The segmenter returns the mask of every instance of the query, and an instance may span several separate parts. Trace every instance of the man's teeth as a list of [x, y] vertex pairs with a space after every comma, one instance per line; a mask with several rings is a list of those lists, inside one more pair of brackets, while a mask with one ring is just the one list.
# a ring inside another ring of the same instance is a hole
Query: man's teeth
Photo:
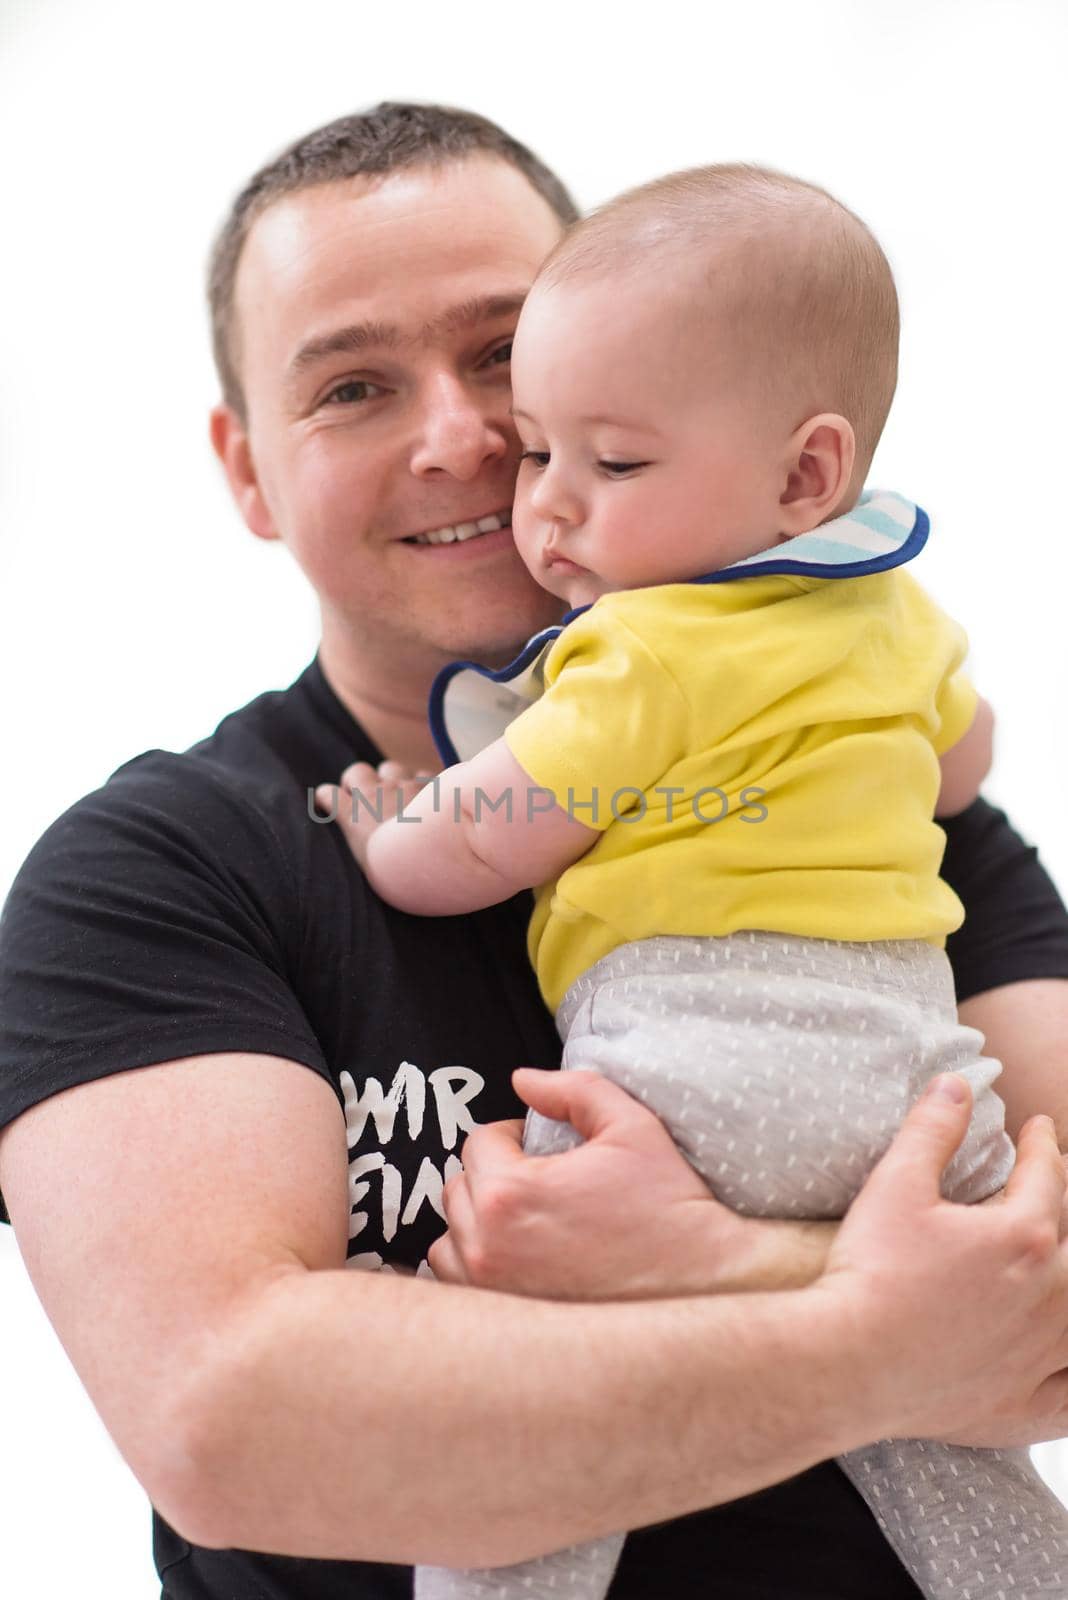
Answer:
[[465, 541], [491, 531], [510, 526], [510, 517], [506, 514], [490, 514], [478, 520], [445, 527], [430, 532], [416, 535], [405, 541], [420, 544], [438, 544]]

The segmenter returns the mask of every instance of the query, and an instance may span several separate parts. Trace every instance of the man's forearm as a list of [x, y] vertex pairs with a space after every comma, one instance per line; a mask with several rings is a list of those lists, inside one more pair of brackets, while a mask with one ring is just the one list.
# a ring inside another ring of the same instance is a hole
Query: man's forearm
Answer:
[[959, 1007], [960, 1021], [981, 1031], [985, 1037], [984, 1053], [1001, 1061], [1004, 1070], [993, 1086], [1006, 1105], [1006, 1129], [1014, 1139], [1026, 1118], [1041, 1112], [1053, 1117], [1061, 1150], [1068, 1152], [1068, 982], [1063, 979], [1038, 979], [1017, 982], [975, 995]]
[[563, 1307], [380, 1274], [294, 1271], [275, 1281], [231, 1328], [188, 1422], [187, 1534], [199, 1542], [322, 1558], [497, 1565], [621, 1528], [646, 1524], [749, 1493], [875, 1435], [884, 1420], [870, 1415], [857, 1355], [820, 1295], [775, 1296]]

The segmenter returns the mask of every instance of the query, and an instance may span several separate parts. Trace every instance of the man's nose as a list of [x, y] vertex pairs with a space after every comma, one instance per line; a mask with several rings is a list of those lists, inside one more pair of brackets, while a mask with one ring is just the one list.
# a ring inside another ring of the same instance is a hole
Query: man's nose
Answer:
[[[458, 378], [443, 374], [433, 384], [424, 398], [419, 434], [410, 459], [411, 471], [417, 475], [443, 473], [463, 481], [473, 479], [487, 462], [501, 459], [508, 453], [510, 442], [507, 416], [492, 414], [490, 397], [472, 393]], [[501, 403], [498, 398], [495, 409], [500, 410]]]

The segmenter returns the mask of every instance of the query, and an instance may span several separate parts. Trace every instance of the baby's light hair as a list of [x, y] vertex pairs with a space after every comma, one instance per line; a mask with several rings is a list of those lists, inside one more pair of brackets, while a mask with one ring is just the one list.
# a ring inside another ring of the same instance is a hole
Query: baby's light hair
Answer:
[[687, 315], [712, 317], [720, 334], [726, 325], [743, 363], [740, 376], [768, 403], [784, 404], [795, 414], [795, 426], [818, 412], [838, 412], [852, 423], [858, 444], [855, 477], [862, 483], [886, 420], [896, 385], [899, 331], [898, 299], [888, 259], [866, 224], [824, 189], [766, 167], [725, 163], [673, 173], [620, 194], [571, 227], [544, 263], [535, 286], [549, 287], [582, 277], [647, 275], [661, 286], [677, 268]]

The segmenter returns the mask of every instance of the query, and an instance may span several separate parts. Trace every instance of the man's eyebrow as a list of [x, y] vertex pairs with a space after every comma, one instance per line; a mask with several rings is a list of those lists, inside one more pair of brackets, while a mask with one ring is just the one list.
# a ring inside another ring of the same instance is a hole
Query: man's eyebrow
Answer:
[[288, 374], [292, 379], [324, 359], [337, 354], [356, 354], [369, 349], [396, 349], [411, 343], [429, 344], [438, 334], [461, 331], [481, 323], [518, 315], [529, 291], [524, 289], [471, 298], [447, 309], [431, 321], [423, 324], [414, 336], [404, 334], [398, 326], [380, 321], [367, 321], [349, 325], [309, 339], [298, 350], [289, 365]]

